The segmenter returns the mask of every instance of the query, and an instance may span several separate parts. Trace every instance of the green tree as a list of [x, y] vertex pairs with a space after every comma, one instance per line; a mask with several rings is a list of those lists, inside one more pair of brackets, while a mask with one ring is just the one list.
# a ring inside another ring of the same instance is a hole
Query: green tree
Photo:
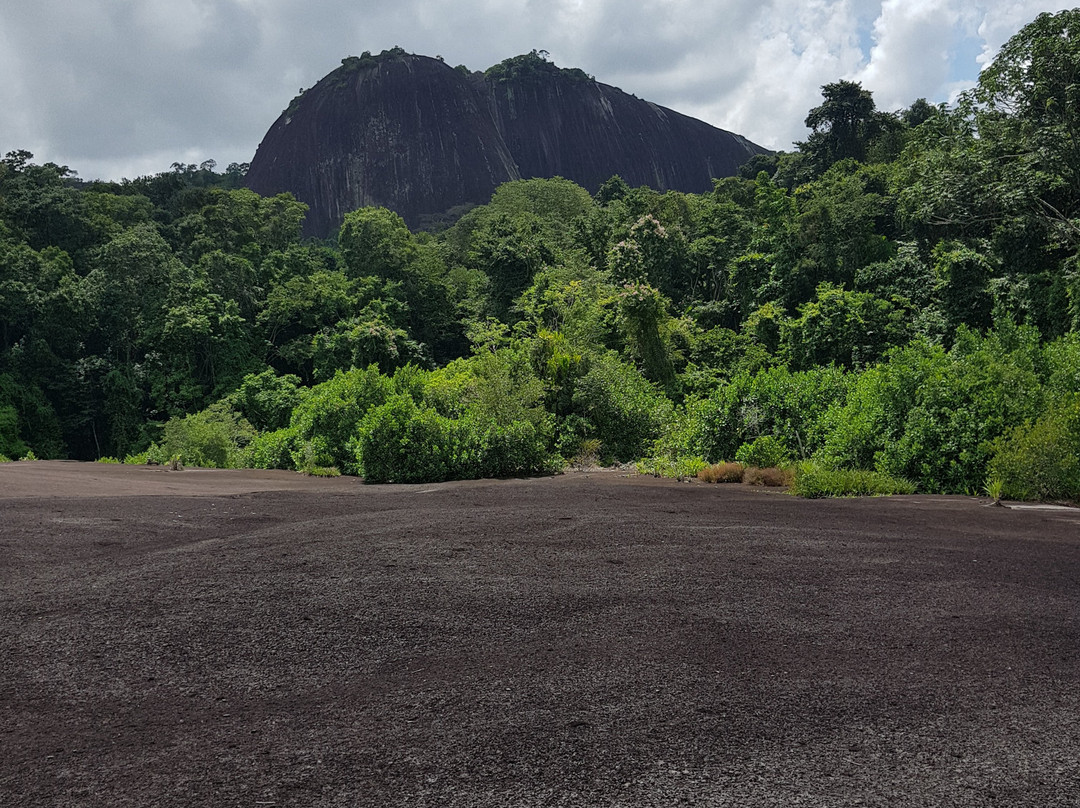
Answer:
[[842, 80], [822, 86], [823, 103], [810, 110], [804, 123], [812, 131], [807, 140], [796, 144], [802, 153], [807, 156], [817, 173], [822, 173], [838, 161], [849, 159], [865, 161], [869, 142], [882, 129], [882, 116], [878, 113], [871, 93], [863, 88], [859, 83]]
[[403, 281], [416, 256], [416, 247], [411, 233], [400, 216], [384, 208], [368, 207], [346, 214], [338, 239], [345, 270], [350, 278], [373, 276], [390, 281]]
[[806, 370], [818, 365], [834, 364], [848, 368], [868, 365], [879, 360], [890, 347], [903, 343], [908, 333], [905, 323], [905, 312], [897, 311], [890, 302], [870, 293], [847, 291], [833, 284], [823, 283], [818, 288], [814, 299], [800, 307], [799, 316], [784, 323], [782, 341], [783, 350], [793, 370]]

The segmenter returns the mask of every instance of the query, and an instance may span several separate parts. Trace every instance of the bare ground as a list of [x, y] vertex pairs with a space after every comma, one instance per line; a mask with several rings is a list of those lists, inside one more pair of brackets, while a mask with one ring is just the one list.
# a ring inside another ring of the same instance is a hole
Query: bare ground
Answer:
[[981, 500], [939, 497], [806, 501], [772, 491], [596, 473], [538, 479], [389, 487], [271, 472], [168, 471], [153, 468], [40, 462], [0, 465], [0, 806], [42, 806], [1076, 806], [1080, 799], [1080, 511], [990, 508]]

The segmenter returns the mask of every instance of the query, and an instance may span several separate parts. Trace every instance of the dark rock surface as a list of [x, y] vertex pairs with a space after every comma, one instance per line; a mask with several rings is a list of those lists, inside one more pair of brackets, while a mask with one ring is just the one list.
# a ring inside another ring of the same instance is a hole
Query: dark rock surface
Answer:
[[1080, 789], [1080, 511], [994, 508], [974, 498], [938, 497], [811, 501], [737, 485], [710, 486], [591, 472], [541, 479], [366, 487], [353, 479], [315, 480], [284, 472], [184, 471], [92, 464], [0, 464], [0, 806], [126, 806], [259, 806], [501, 808], [508, 806], [803, 806], [1039, 808], [1075, 806]]
[[267, 132], [252, 161], [246, 185], [264, 196], [287, 191], [311, 207], [304, 232], [324, 237], [335, 229], [348, 211], [367, 205], [381, 205], [396, 211], [413, 227], [460, 204], [485, 204], [498, 184], [515, 179], [562, 176], [593, 190], [616, 173], [633, 186], [648, 185], [659, 190], [709, 191], [714, 177], [731, 176], [744, 160], [765, 150], [739, 136], [630, 95], [578, 72], [549, 65], [538, 73], [491, 78], [451, 67], [436, 59], [398, 52], [360, 59], [353, 57], [296, 99]]

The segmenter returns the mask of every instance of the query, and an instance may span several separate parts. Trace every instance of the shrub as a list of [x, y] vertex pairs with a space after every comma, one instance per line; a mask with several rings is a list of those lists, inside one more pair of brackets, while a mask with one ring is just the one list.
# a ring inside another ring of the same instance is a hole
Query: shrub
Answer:
[[106, 456], [107, 457], [102, 457], [96, 460], [97, 463], [104, 464], [120, 464], [121, 462], [118, 458]]
[[308, 476], [327, 478], [341, 477], [340, 471], [335, 467], [325, 467], [315, 466], [309, 469], [304, 469], [303, 473]]
[[39, 460], [35, 454], [32, 450], [28, 450], [25, 455], [20, 458], [21, 461], [34, 461]]
[[0, 405], [0, 456], [8, 455], [17, 457], [21, 457], [28, 449], [27, 445], [19, 438], [18, 419], [14, 406], [8, 405]]
[[794, 472], [790, 469], [784, 469], [776, 467], [768, 467], [764, 468], [753, 466], [745, 468], [742, 482], [748, 485], [776, 487], [789, 487], [793, 484]]
[[0, 454], [0, 463], [5, 463], [12, 462], [11, 459], [6, 456], [2, 454]]
[[281, 429], [288, 425], [293, 411], [303, 398], [306, 393], [299, 378], [293, 375], [278, 376], [271, 368], [260, 373], [246, 375], [237, 390], [229, 396], [230, 404], [259, 431], [271, 431]]
[[123, 463], [129, 465], [140, 465], [147, 464], [150, 458], [149, 455], [151, 453], [147, 450], [140, 453], [134, 454], [129, 454], [123, 459]]
[[1010, 499], [1025, 500], [1080, 500], [1080, 395], [1073, 395], [1064, 399], [1037, 420], [1016, 427], [994, 443], [994, 453], [989, 463], [989, 478], [1000, 485], [1000, 494]]
[[219, 402], [199, 412], [182, 418], [174, 418], [165, 424], [162, 448], [165, 456], [171, 459], [178, 458], [180, 463], [193, 466], [217, 468], [236, 468], [246, 466], [245, 449], [256, 434], [250, 424], [224, 402]]
[[812, 461], [804, 461], [795, 467], [792, 492], [802, 497], [811, 498], [853, 496], [880, 496], [896, 494], [911, 494], [915, 492], [915, 485], [909, 481], [878, 472], [859, 470], [830, 469]]
[[455, 479], [525, 475], [551, 470], [555, 464], [547, 450], [548, 438], [546, 425], [517, 420], [505, 425], [494, 424], [473, 411], [458, 419], [445, 417], [433, 409], [419, 406], [409, 395], [394, 395], [384, 404], [372, 409], [361, 422], [353, 446], [357, 464], [361, 469], [366, 482], [379, 483], [431, 482]]
[[771, 435], [762, 435], [751, 442], [742, 444], [736, 452], [735, 461], [746, 466], [753, 466], [761, 468], [777, 467], [787, 462], [790, 458], [790, 453], [784, 444]]
[[590, 358], [588, 371], [576, 381], [573, 396], [573, 408], [591, 427], [591, 436], [601, 441], [605, 460], [613, 458], [624, 462], [643, 455], [660, 435], [672, 412], [672, 404], [633, 367], [620, 361], [613, 352]]
[[690, 408], [691, 421], [688, 440], [692, 451], [712, 460], [734, 457], [739, 448], [761, 436], [770, 435], [802, 459], [821, 449], [826, 434], [825, 415], [831, 405], [843, 401], [849, 384], [848, 377], [843, 371], [834, 367], [816, 368], [807, 372], [793, 373], [782, 367], [775, 367], [753, 374], [744, 372], [718, 388], [706, 399]]
[[577, 440], [577, 449], [573, 452], [569, 462], [571, 466], [579, 468], [586, 468], [598, 465], [602, 448], [602, 444], [600, 440], [595, 438], [583, 438]]
[[465, 468], [479, 465], [481, 450], [478, 440], [462, 427], [463, 422], [447, 418], [430, 409], [420, 409], [410, 396], [395, 395], [383, 404], [371, 409], [360, 423], [355, 444], [356, 463], [368, 483], [407, 483], [440, 481], [466, 475], [459, 473]]
[[312, 388], [309, 394], [294, 410], [289, 428], [295, 430], [301, 444], [293, 448], [292, 463], [297, 468], [304, 464], [304, 455], [297, 452], [303, 441], [309, 441], [316, 454], [315, 463], [321, 466], [334, 466], [351, 475], [359, 471], [352, 445], [359, 423], [372, 408], [384, 403], [392, 391], [392, 382], [373, 365], [365, 369], [352, 369], [347, 372], [337, 372], [333, 378]]
[[152, 463], [160, 465], [166, 464], [170, 458], [164, 447], [157, 443], [152, 443], [148, 448], [145, 454], [147, 463]]
[[1037, 413], [1044, 393], [1036, 369], [1043, 362], [1036, 331], [1004, 321], [984, 338], [962, 327], [951, 352], [921, 340], [890, 352], [887, 361], [860, 374], [845, 403], [834, 407], [825, 418], [829, 432], [819, 458], [829, 467], [872, 468], [887, 475], [915, 480], [921, 490], [950, 493], [979, 490], [985, 480], [994, 440]]
[[[473, 475], [469, 469], [463, 469], [461, 476], [466, 477], [478, 476], [495, 477], [524, 476], [551, 469], [554, 464], [547, 451], [548, 439], [547, 430], [528, 421], [516, 420], [505, 426], [490, 424], [482, 434], [481, 447], [480, 474]], [[470, 424], [470, 432], [480, 427], [483, 422]]]
[[742, 483], [745, 467], [739, 462], [722, 462], [710, 465], [698, 471], [697, 475], [698, 479], [708, 483]]
[[252, 468], [263, 469], [274, 469], [291, 470], [296, 468], [293, 454], [301, 452], [303, 442], [294, 428], [285, 428], [261, 434], [255, 437], [249, 445], [247, 456], [248, 463]]

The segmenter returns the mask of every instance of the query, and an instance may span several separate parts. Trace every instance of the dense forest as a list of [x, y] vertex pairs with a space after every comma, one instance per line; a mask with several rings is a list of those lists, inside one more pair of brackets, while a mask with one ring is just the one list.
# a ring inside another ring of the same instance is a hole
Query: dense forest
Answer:
[[0, 164], [0, 456], [170, 461], [212, 466], [280, 468], [394, 482], [530, 474], [585, 460], [636, 462], [659, 473], [690, 474], [710, 463], [788, 467], [805, 480], [847, 479], [849, 489], [992, 493], [1017, 498], [1080, 499], [1080, 10], [1042, 15], [1014, 37], [953, 108], [917, 101], [900, 112], [878, 111], [870, 91], [845, 80], [828, 85], [805, 121], [810, 134], [789, 153], [758, 156], [708, 194], [659, 193], [612, 178], [594, 194], [560, 178], [512, 182], [438, 232], [411, 232], [397, 215], [380, 207], [354, 210], [329, 242], [300, 239], [305, 206], [286, 195], [266, 199], [240, 187], [245, 166], [181, 165], [159, 175], [116, 183], [79, 181], [68, 169], [11, 151]]

